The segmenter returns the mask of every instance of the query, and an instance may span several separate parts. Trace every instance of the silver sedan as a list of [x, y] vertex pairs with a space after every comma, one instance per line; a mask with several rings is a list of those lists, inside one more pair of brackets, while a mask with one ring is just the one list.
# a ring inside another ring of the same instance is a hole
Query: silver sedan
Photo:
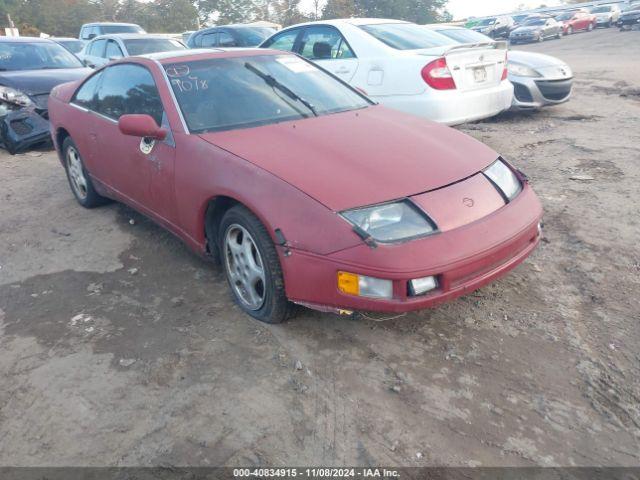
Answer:
[[512, 109], [519, 110], [537, 109], [546, 106], [559, 104], [568, 101], [571, 95], [573, 83], [573, 73], [569, 66], [557, 58], [547, 55], [529, 52], [510, 50], [508, 56], [508, 77], [514, 86], [514, 97]]
[[[573, 73], [569, 66], [557, 58], [547, 55], [529, 52], [509, 50], [507, 63], [508, 71], [508, 78], [514, 86], [514, 95], [511, 110], [529, 110], [562, 103], [569, 100], [573, 84]], [[426, 25], [426, 27], [460, 44], [473, 44], [494, 42], [492, 39], [480, 33], [462, 27], [440, 24]]]

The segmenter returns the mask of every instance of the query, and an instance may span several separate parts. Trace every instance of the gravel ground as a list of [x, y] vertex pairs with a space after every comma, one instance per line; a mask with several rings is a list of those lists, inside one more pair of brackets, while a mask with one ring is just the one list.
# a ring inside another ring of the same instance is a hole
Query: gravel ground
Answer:
[[121, 204], [86, 212], [74, 202], [55, 154], [47, 151], [14, 156], [0, 155], [0, 465], [292, 465], [616, 465], [640, 465], [640, 281], [639, 217], [636, 197], [640, 180], [640, 32], [597, 31], [521, 48], [554, 54], [568, 62], [576, 72], [575, 96], [569, 103], [532, 114], [506, 115], [460, 128], [498, 150], [529, 175], [545, 206], [544, 241], [530, 259], [503, 280], [443, 307], [384, 322], [344, 318], [308, 311], [283, 326], [267, 326], [254, 322], [234, 307], [221, 271], [196, 256], [169, 234]]

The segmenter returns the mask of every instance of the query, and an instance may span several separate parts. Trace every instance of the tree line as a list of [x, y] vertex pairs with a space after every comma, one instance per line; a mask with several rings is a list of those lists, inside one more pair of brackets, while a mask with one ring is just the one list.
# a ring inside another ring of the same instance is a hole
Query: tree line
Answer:
[[137, 23], [150, 32], [178, 33], [213, 24], [246, 23], [261, 20], [269, 21], [286, 26], [301, 22], [323, 19], [354, 17], [369, 17], [402, 19], [419, 23], [426, 23], [449, 20], [450, 16], [445, 9], [447, 0], [312, 0], [311, 7], [306, 3], [307, 11], [303, 11], [300, 0], [150, 0], [146, 1], [132, 0], [0, 0], [0, 15], [2, 26], [9, 27], [9, 16], [22, 35], [37, 35], [42, 32], [52, 35], [76, 37], [82, 24], [97, 21], [116, 21]]

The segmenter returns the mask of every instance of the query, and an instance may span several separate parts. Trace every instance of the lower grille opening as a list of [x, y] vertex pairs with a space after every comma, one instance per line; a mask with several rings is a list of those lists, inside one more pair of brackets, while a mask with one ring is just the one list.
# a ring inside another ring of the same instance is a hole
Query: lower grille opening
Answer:
[[528, 103], [533, 102], [533, 98], [528, 88], [521, 84], [517, 83], [513, 83], [514, 87], [514, 92], [515, 96], [518, 101]]

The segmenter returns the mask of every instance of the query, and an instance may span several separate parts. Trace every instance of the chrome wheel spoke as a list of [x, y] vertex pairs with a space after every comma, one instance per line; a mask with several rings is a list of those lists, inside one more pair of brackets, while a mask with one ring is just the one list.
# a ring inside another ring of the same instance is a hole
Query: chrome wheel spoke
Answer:
[[224, 242], [225, 261], [230, 282], [237, 297], [246, 307], [252, 310], [258, 310], [263, 305], [265, 297], [265, 275], [259, 251], [249, 232], [242, 226], [234, 224], [227, 229]]
[[67, 166], [72, 187], [74, 191], [80, 198], [84, 199], [87, 194], [87, 181], [85, 177], [80, 157], [76, 149], [71, 146], [67, 151]]

